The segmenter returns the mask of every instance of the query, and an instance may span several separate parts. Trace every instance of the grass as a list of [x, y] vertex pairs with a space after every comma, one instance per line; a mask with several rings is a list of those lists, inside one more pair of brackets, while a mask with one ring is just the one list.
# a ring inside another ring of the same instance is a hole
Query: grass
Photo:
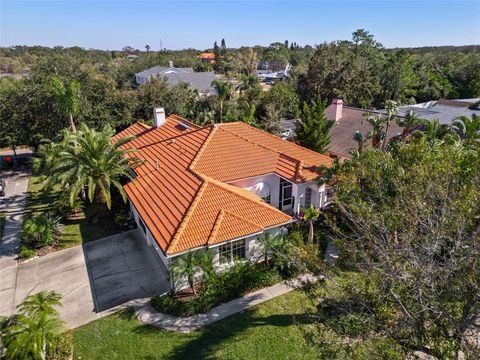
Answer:
[[[101, 223], [93, 223], [88, 220], [83, 212], [82, 212], [73, 217], [62, 221], [61, 233], [57, 250], [63, 249], [94, 240], [99, 239], [122, 231], [114, 224], [113, 218], [102, 219]], [[39, 215], [46, 212], [53, 211], [57, 211], [57, 205], [60, 194], [60, 189], [54, 189], [50, 192], [44, 191], [44, 178], [40, 176], [34, 176], [32, 175], [29, 180], [28, 187], [28, 195], [25, 210], [26, 217]]]
[[[383, 338], [364, 340], [360, 337], [351, 342], [351, 338], [339, 335], [330, 329], [328, 324], [314, 323], [317, 304], [302, 291], [295, 290], [213, 324], [202, 329], [188, 334], [169, 332], [143, 325], [135, 319], [132, 308], [101, 319], [73, 330], [74, 348], [74, 359], [150, 359], [168, 359], [177, 360], [200, 359], [361, 359], [404, 359], [404, 354], [393, 341]], [[331, 282], [316, 285], [314, 292], [322, 299], [341, 299], [342, 293]], [[346, 273], [339, 276], [336, 281], [355, 281], [357, 274]]]
[[0, 240], [2, 239], [5, 226], [6, 222], [7, 214], [5, 211], [0, 211]]
[[308, 344], [304, 338], [302, 328], [308, 326], [308, 318], [304, 315], [306, 309], [312, 309], [312, 305], [302, 292], [295, 291], [255, 307], [249, 311], [235, 315], [213, 324], [201, 330], [186, 334], [165, 331], [144, 326], [133, 317], [131, 309], [90, 323], [73, 331], [74, 343], [74, 359], [180, 359], [184, 360], [191, 359], [312, 359], [318, 358], [316, 348]]

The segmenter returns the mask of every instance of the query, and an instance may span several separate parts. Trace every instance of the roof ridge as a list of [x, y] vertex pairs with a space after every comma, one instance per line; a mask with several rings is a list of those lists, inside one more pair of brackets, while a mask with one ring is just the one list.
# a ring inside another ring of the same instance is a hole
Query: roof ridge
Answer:
[[207, 245], [210, 245], [216, 237], [217, 234], [220, 227], [221, 223], [223, 220], [225, 214], [225, 210], [223, 208], [219, 210], [219, 211], [213, 227], [212, 228], [210, 235], [207, 241]]
[[194, 170], [194, 167], [203, 153], [211, 139], [212, 139], [213, 135], [216, 131], [217, 127], [214, 125], [209, 125], [201, 128], [203, 129], [208, 127], [212, 127], [211, 131], [198, 151], [195, 157], [190, 164], [189, 167], [192, 170]]
[[168, 116], [167, 119], [170, 118], [174, 118], [172, 119], [186, 124], [196, 128], [197, 129], [205, 128], [203, 127], [198, 125], [188, 120], [187, 119], [176, 114], [172, 114]]
[[258, 225], [251, 221], [233, 213], [227, 210], [224, 210], [224, 213], [227, 214], [228, 214], [249, 224], [255, 227], [260, 229], [264, 229], [264, 227]]
[[[289, 216], [278, 209], [267, 203], [263, 201], [257, 196], [251, 192], [242, 188], [219, 181], [202, 175], [205, 181], [213, 185], [221, 188], [233, 194], [238, 197], [250, 201], [259, 205], [287, 216]], [[242, 190], [247, 193], [245, 195], [241, 194]], [[235, 187], [235, 190], [231, 189]]]
[[[232, 122], [226, 124], [240, 124], [248, 127], [256, 131], [273, 138], [277, 140], [283, 141], [301, 149], [301, 150], [309, 152], [319, 156], [324, 157], [330, 159], [329, 157], [325, 155], [303, 147], [293, 142], [287, 141], [265, 131], [260, 130], [243, 122]], [[301, 160], [291, 156], [281, 151], [273, 149], [264, 145], [259, 144], [254, 142], [250, 140], [225, 129], [222, 129], [249, 142], [254, 144], [258, 144], [258, 145], [268, 149], [276, 153], [281, 154], [297, 161], [301, 161]], [[314, 165], [307, 162], [303, 162], [312, 165]]]
[[193, 200], [183, 218], [182, 221], [176, 231], [174, 236], [168, 245], [167, 243], [166, 253], [168, 253], [175, 249], [176, 246], [182, 235], [193, 212], [197, 206], [207, 186], [207, 181], [204, 181], [199, 189], [195, 195]]
[[[279, 154], [277, 153], [282, 153], [278, 151], [262, 144], [260, 144], [256, 142], [254, 142], [247, 138], [243, 136], [237, 134], [231, 131], [224, 129], [221, 124], [220, 127], [220, 129], [229, 133], [243, 140], [256, 146], [258, 146], [273, 152]], [[232, 124], [239, 124], [242, 122], [232, 122]]]

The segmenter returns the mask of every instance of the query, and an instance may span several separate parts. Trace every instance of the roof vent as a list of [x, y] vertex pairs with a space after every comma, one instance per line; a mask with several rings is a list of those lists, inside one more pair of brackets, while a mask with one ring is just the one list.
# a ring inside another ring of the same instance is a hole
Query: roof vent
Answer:
[[188, 129], [191, 127], [189, 125], [182, 122], [179, 122], [179, 125], [186, 129]]

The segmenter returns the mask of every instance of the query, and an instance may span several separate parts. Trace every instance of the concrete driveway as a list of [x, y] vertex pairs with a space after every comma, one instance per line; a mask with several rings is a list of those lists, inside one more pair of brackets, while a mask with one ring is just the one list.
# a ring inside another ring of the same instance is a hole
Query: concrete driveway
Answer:
[[97, 241], [84, 244], [83, 248], [87, 264], [88, 272], [94, 295], [95, 308], [99, 311], [104, 311], [134, 299], [149, 297], [157, 294], [161, 294], [169, 290], [170, 286], [166, 269], [156, 254], [154, 249], [148, 246], [139, 229], [116, 235]]
[[166, 271], [151, 248], [147, 247], [146, 242], [141, 236], [138, 230], [133, 230], [128, 232], [115, 235], [79, 246], [53, 253], [30, 261], [18, 266], [16, 282], [13, 299], [7, 299], [8, 294], [2, 292], [0, 302], [11, 301], [16, 305], [22, 302], [24, 298], [30, 294], [43, 290], [55, 290], [64, 296], [62, 300], [63, 306], [59, 309], [62, 319], [72, 328], [85, 324], [115, 310], [115, 307], [134, 299], [147, 297], [167, 291], [169, 287]]
[[21, 231], [24, 213], [24, 207], [28, 183], [28, 178], [29, 174], [26, 168], [20, 168], [16, 170], [7, 171], [3, 173], [6, 179], [6, 193], [4, 197], [0, 197], [0, 211], [5, 211], [7, 214], [3, 237], [0, 238], [0, 315], [8, 315], [14, 310], [14, 298], [17, 276], [18, 267], [17, 258], [21, 242]]

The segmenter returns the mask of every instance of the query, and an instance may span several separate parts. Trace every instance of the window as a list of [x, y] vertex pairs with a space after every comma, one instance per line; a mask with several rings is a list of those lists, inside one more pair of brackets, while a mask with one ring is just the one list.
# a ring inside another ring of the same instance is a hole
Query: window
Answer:
[[305, 208], [309, 208], [311, 207], [312, 189], [308, 187], [305, 190]]
[[270, 204], [271, 200], [271, 195], [270, 195], [260, 198], [265, 202], [269, 204]]
[[232, 262], [237, 259], [246, 259], [246, 249], [245, 238], [240, 240], [224, 244], [219, 247], [219, 260], [220, 264], [228, 264]]

